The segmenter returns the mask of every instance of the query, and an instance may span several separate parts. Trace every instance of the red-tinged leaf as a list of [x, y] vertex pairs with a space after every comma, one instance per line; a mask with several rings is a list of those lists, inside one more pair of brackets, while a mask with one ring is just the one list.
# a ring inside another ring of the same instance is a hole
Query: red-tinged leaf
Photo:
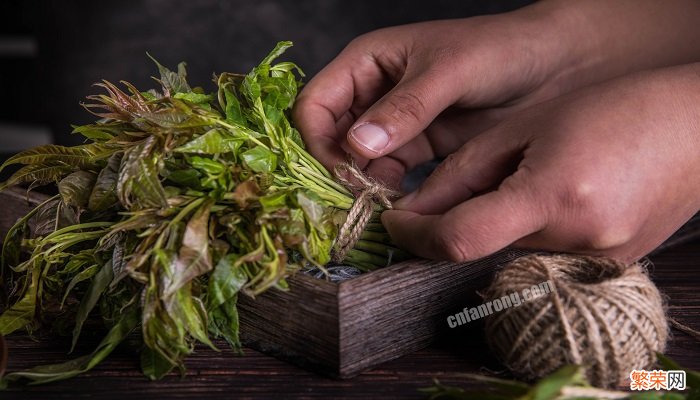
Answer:
[[259, 198], [260, 190], [259, 186], [252, 178], [241, 183], [236, 186], [232, 195], [233, 198], [241, 209], [246, 209], [250, 204], [254, 202]]
[[118, 204], [119, 200], [117, 196], [117, 186], [119, 178], [119, 171], [123, 153], [115, 153], [108, 161], [107, 165], [102, 169], [97, 177], [96, 181], [89, 196], [88, 203], [88, 209], [94, 212], [104, 211]]
[[213, 204], [211, 201], [207, 201], [198, 209], [190, 219], [186, 226], [181, 246], [177, 257], [174, 262], [171, 279], [163, 289], [164, 296], [168, 297], [173, 295], [195, 278], [213, 269], [209, 245], [209, 223], [210, 209]]

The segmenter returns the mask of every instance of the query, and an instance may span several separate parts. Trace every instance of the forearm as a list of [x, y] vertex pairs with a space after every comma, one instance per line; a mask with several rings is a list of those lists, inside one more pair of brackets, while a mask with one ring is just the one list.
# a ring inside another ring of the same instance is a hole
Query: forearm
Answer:
[[560, 0], [548, 0], [514, 12], [517, 17], [530, 22], [533, 27], [539, 26], [547, 37], [543, 46], [546, 51], [544, 55], [550, 54], [554, 62], [542, 60], [548, 64], [551, 81], [558, 91], [563, 92], [579, 87], [636, 71], [700, 61], [700, 0], [588, 0], [582, 1]]

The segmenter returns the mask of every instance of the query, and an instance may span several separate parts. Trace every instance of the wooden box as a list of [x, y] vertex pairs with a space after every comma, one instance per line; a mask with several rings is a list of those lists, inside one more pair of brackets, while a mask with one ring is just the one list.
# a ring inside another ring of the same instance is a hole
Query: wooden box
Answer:
[[[488, 258], [468, 264], [422, 261], [408, 261], [337, 283], [299, 273], [288, 280], [290, 291], [271, 290], [254, 299], [244, 296], [239, 297], [242, 339], [245, 345], [326, 375], [343, 378], [351, 377], [366, 369], [425, 347], [433, 341], [441, 330], [447, 329], [446, 316], [466, 306], [477, 288], [484, 287], [487, 278], [497, 265], [510, 261], [523, 253], [515, 251], [505, 251]], [[19, 189], [11, 189], [0, 194], [3, 210], [0, 214], [0, 232], [2, 238], [15, 221], [44, 199], [40, 194], [29, 194]]]

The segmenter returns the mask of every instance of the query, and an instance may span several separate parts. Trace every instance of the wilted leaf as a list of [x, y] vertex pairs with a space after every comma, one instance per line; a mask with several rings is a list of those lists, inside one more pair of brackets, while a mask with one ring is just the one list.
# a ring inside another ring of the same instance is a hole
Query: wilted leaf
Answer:
[[260, 192], [260, 189], [258, 185], [253, 179], [249, 179], [237, 185], [234, 190], [233, 194], [233, 198], [236, 202], [240, 208], [244, 209], [248, 207], [252, 202], [257, 200]]
[[115, 153], [110, 157], [106, 166], [100, 171], [89, 197], [88, 205], [88, 209], [94, 212], [104, 211], [118, 204], [117, 189], [119, 177], [119, 171], [123, 153]]
[[173, 267], [171, 279], [163, 289], [164, 297], [172, 296], [193, 279], [211, 270], [213, 266], [209, 249], [209, 218], [212, 202], [205, 202], [195, 213], [190, 219], [186, 226], [181, 246]]
[[0, 385], [7, 385], [7, 383], [25, 379], [31, 381], [31, 384], [41, 384], [69, 378], [85, 372], [91, 369], [109, 355], [127, 336], [138, 325], [138, 320], [137, 307], [131, 307], [123, 313], [121, 318], [110, 330], [97, 347], [91, 354], [74, 359], [63, 363], [40, 366], [25, 371], [10, 373], [0, 380]]
[[88, 171], [77, 171], [62, 179], [58, 184], [58, 188], [64, 204], [82, 209], [86, 207], [97, 178], [96, 174]]
[[307, 218], [312, 224], [316, 229], [323, 231], [324, 229], [323, 222], [324, 214], [324, 210], [322, 206], [315, 200], [313, 200], [309, 194], [306, 194], [302, 191], [297, 191], [297, 202], [304, 212]]

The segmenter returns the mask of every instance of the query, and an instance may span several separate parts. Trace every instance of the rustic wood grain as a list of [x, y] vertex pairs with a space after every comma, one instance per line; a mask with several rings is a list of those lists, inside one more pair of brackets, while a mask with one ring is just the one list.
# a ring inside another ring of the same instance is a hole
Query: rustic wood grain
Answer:
[[373, 366], [423, 348], [433, 342], [445, 324], [447, 312], [457, 308], [462, 309], [478, 288], [483, 287], [487, 279], [496, 267], [506, 264], [526, 253], [515, 250], [507, 250], [475, 262], [460, 264], [443, 262], [411, 261], [363, 275], [339, 284], [340, 362], [340, 377], [350, 377]]
[[[424, 398], [416, 389], [430, 385], [433, 376], [448, 384], [460, 384], [459, 374], [465, 372], [499, 371], [503, 369], [485, 347], [481, 322], [467, 324], [450, 330], [443, 321], [444, 332], [440, 340], [429, 347], [382, 364], [351, 379], [337, 380], [323, 377], [248, 348], [239, 357], [226, 348], [226, 343], [217, 340], [216, 345], [223, 350], [219, 352], [200, 346], [187, 361], [188, 372], [185, 377], [172, 374], [157, 382], [149, 382], [140, 372], [135, 348], [127, 343], [119, 348], [104, 362], [91, 371], [71, 380], [38, 387], [13, 388], [0, 394], [1, 399], [23, 399], [130, 398], [137, 399], [184, 398], [233, 398], [250, 399], [291, 398], [319, 399]], [[695, 329], [700, 329], [700, 241], [694, 241], [654, 255], [650, 275], [667, 297], [668, 315]], [[36, 342], [23, 333], [6, 337], [9, 356], [8, 370], [14, 371], [40, 364], [63, 361], [70, 357], [88, 353], [99, 341], [103, 332], [95, 326], [85, 330], [78, 347], [72, 355], [67, 355], [70, 338], [47, 336]], [[356, 317], [377, 322], [374, 314], [382, 311], [371, 309], [372, 298], [369, 294], [343, 295], [344, 286], [370, 287], [392, 282], [392, 273], [386, 271], [371, 278], [360, 277], [337, 285], [323, 281], [317, 287], [314, 278], [300, 276], [294, 282], [290, 295], [306, 284], [313, 284], [320, 296], [334, 296], [334, 290], [338, 290], [338, 313], [346, 312], [353, 302], [370, 308], [356, 311]], [[700, 370], [700, 343], [684, 333], [674, 330], [666, 353], [686, 367]], [[339, 336], [354, 335], [353, 347], [345, 348], [349, 352], [363, 351], [358, 343], [374, 334], [370, 323], [367, 330], [337, 327]], [[5, 212], [0, 213], [0, 229], [5, 229], [13, 217], [8, 217], [7, 210], [26, 203], [23, 193], [13, 198], [3, 198]], [[297, 325], [314, 325], [313, 318], [332, 318], [333, 308], [296, 320]], [[411, 304], [395, 304], [407, 319], [412, 311]], [[436, 311], [445, 302], [445, 297], [433, 297]], [[402, 290], [411, 290], [396, 281], [394, 297]], [[303, 298], [304, 302], [315, 311], [315, 298]], [[278, 309], [275, 318], [292, 318]], [[386, 346], [398, 345], [399, 339], [386, 340]], [[396, 302], [390, 296], [382, 300], [390, 306]], [[320, 352], [323, 358], [329, 356], [327, 350]], [[443, 315], [452, 313], [445, 305]], [[284, 305], [270, 302], [269, 307]], [[329, 332], [337, 328], [324, 326]], [[333, 345], [327, 342], [321, 346]]]
[[290, 290], [286, 292], [272, 290], [254, 299], [244, 296], [239, 296], [239, 310], [242, 342], [247, 346], [296, 364], [332, 375], [337, 375], [338, 366], [340, 361], [339, 348], [339, 333], [337, 297], [338, 293], [338, 284], [304, 275], [288, 278]]

